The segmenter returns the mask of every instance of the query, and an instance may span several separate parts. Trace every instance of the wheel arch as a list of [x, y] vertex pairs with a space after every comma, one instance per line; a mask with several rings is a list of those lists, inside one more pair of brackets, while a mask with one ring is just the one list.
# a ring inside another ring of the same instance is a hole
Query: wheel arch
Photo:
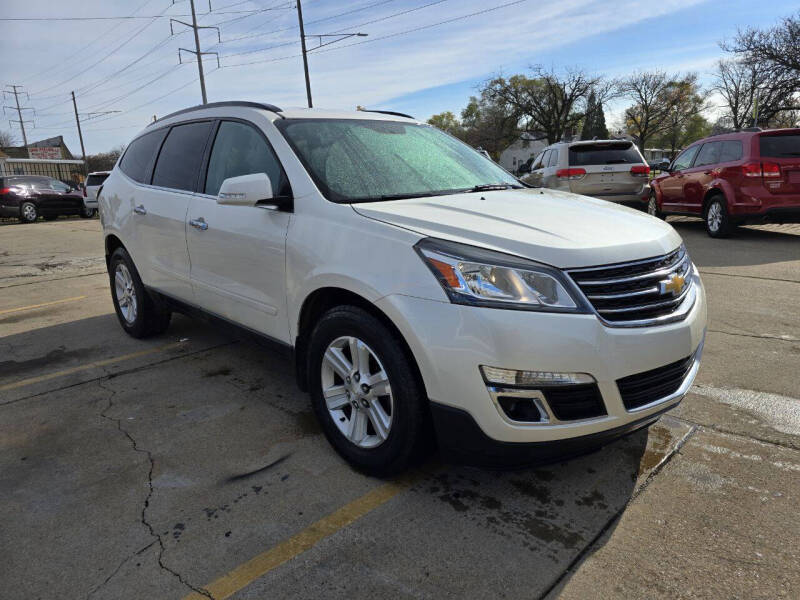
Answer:
[[109, 260], [111, 256], [116, 249], [121, 247], [127, 251], [127, 249], [119, 237], [113, 234], [106, 235], [104, 244], [105, 246], [105, 258], [107, 266], [108, 267]]
[[415, 357], [408, 343], [400, 330], [390, 317], [372, 302], [364, 297], [348, 289], [337, 287], [328, 286], [319, 288], [310, 293], [304, 300], [299, 313], [294, 349], [294, 355], [297, 384], [304, 391], [308, 391], [308, 343], [315, 324], [324, 313], [333, 308], [346, 305], [358, 307], [372, 315], [393, 332], [401, 342], [403, 351], [407, 358], [421, 389], [425, 390], [424, 381]]
[[713, 197], [721, 196], [727, 205], [730, 201], [722, 185], [717, 184], [709, 188], [704, 195], [701, 210], [701, 215], [705, 218], [708, 207]]

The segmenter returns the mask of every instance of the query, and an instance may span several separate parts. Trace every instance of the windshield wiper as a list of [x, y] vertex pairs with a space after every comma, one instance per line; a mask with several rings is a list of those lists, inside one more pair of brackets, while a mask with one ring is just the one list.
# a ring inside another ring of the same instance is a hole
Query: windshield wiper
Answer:
[[471, 192], [478, 192], [500, 190], [515, 189], [519, 189], [523, 186], [518, 186], [510, 184], [500, 183], [494, 184], [480, 184], [466, 190], [464, 191]]

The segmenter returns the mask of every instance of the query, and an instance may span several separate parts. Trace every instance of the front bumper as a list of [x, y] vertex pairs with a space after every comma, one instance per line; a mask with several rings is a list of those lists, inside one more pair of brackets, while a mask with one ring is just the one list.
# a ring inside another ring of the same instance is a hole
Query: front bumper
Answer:
[[[691, 385], [697, 372], [706, 323], [705, 292], [698, 278], [696, 300], [683, 320], [659, 326], [635, 328], [606, 327], [595, 315], [559, 314], [504, 310], [465, 306], [399, 295], [386, 296], [376, 303], [399, 328], [415, 357], [433, 406], [463, 410], [486, 438], [496, 442], [517, 444], [556, 442], [613, 431], [627, 431], [633, 423], [642, 426], [679, 402]], [[605, 407], [606, 415], [584, 420], [542, 424], [510, 421], [493, 401], [479, 370], [480, 364], [519, 370], [588, 373], [595, 379]], [[694, 355], [698, 357], [677, 393], [631, 410], [625, 408], [617, 384], [619, 379], [655, 369]], [[440, 432], [440, 437], [447, 438], [449, 434]], [[440, 425], [447, 427], [444, 420], [439, 419]]]

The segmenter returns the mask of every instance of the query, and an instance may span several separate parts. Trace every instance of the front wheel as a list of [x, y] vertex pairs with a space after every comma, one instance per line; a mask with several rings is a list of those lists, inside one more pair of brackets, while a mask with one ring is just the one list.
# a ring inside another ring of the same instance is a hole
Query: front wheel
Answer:
[[157, 302], [147, 293], [131, 258], [124, 248], [117, 248], [109, 259], [109, 273], [112, 298], [119, 321], [125, 331], [134, 338], [142, 338], [159, 334], [166, 330], [170, 323], [171, 313]]
[[337, 452], [355, 468], [369, 475], [383, 477], [401, 472], [424, 453], [428, 437], [426, 400], [424, 391], [397, 335], [375, 317], [362, 309], [354, 306], [342, 306], [331, 310], [323, 316], [314, 329], [309, 345], [308, 368], [312, 406], [326, 436]]
[[648, 202], [647, 207], [647, 213], [652, 216], [662, 219], [662, 220], [666, 218], [664, 214], [660, 210], [658, 206], [656, 195], [655, 191], [651, 191]]
[[705, 219], [706, 230], [711, 237], [718, 238], [723, 238], [729, 236], [734, 227], [730, 220], [727, 209], [726, 203], [723, 197], [717, 195], [712, 198], [706, 210]]

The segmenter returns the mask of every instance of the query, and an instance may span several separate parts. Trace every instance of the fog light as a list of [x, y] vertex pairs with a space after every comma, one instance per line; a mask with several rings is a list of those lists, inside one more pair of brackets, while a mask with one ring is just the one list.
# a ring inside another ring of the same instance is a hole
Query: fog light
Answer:
[[496, 385], [523, 387], [535, 387], [594, 383], [595, 379], [591, 375], [584, 373], [554, 372], [542, 371], [514, 370], [481, 365], [480, 370], [486, 383]]
[[502, 409], [511, 420], [519, 422], [547, 422], [547, 415], [542, 413], [537, 405], [532, 398], [523, 398], [504, 395], [498, 395], [497, 400]]

